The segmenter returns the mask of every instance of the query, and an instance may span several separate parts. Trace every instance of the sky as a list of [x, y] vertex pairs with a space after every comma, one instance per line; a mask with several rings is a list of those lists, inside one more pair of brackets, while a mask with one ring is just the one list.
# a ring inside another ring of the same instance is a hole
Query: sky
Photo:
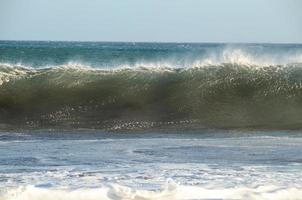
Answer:
[[294, 43], [302, 43], [302, 0], [297, 0], [0, 0], [0, 40], [39, 40], [82, 41], [113, 41], [154, 42], [239, 42]]

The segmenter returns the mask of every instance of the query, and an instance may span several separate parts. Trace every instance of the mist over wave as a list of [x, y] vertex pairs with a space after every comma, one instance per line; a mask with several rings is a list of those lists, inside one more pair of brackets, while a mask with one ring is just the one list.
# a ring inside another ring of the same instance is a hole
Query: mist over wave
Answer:
[[256, 65], [283, 65], [302, 61], [302, 44], [239, 44], [193, 43], [132, 43], [96, 42], [50, 42], [0, 41], [0, 63], [20, 64], [24, 66], [36, 68], [65, 65], [70, 62], [73, 63], [78, 63], [95, 68], [118, 68], [124, 66], [150, 65], [155, 66], [161, 66], [166, 65], [179, 68], [208, 65], [209, 64], [215, 65], [223, 63], [251, 64]]

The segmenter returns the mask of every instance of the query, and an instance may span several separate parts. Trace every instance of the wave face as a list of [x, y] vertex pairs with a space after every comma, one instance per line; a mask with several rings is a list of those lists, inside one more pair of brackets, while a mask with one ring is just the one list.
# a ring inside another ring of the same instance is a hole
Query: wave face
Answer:
[[[302, 128], [302, 53], [302, 45], [236, 45], [230, 48], [226, 45], [168, 44], [143, 44], [79, 43], [48, 43], [11, 42], [2, 42], [0, 46], [0, 109], [0, 122], [2, 128], [22, 127], [43, 128], [51, 127], [72, 128], [97, 128], [111, 130], [162, 128], [170, 127], [179, 128], [278, 128], [290, 129]], [[75, 60], [64, 62], [64, 54], [73, 55], [66, 58], [82, 56], [84, 61]], [[86, 63], [91, 58], [91, 64]], [[94, 52], [93, 56], [88, 54]]]

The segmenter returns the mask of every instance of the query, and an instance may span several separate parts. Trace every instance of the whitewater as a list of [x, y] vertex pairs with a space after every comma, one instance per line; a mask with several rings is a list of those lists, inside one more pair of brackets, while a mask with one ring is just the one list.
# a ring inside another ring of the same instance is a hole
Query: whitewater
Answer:
[[77, 130], [69, 131], [38, 130], [34, 131], [8, 132], [1, 134], [0, 153], [0, 198], [5, 200], [18, 199], [26, 200], [59, 199], [71, 200], [76, 199], [171, 199], [300, 199], [302, 193], [301, 160], [301, 150], [302, 134], [298, 131], [275, 131], [219, 130], [152, 132], [126, 133], [113, 133], [94, 130]]
[[79, 199], [91, 200], [98, 199], [110, 200], [177, 199], [301, 199], [302, 193], [301, 171], [302, 167], [302, 44], [244, 44], [188, 43], [139, 43], [83, 42], [19, 41], [0, 41], [0, 200]]

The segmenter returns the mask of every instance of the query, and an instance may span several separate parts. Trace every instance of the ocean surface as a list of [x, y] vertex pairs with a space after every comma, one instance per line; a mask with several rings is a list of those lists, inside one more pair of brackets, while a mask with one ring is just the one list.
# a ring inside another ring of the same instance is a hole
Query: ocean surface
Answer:
[[75, 42], [0, 41], [0, 200], [79, 200], [110, 199], [115, 200], [180, 199], [302, 199], [302, 44], [281, 44], [145, 43]]

